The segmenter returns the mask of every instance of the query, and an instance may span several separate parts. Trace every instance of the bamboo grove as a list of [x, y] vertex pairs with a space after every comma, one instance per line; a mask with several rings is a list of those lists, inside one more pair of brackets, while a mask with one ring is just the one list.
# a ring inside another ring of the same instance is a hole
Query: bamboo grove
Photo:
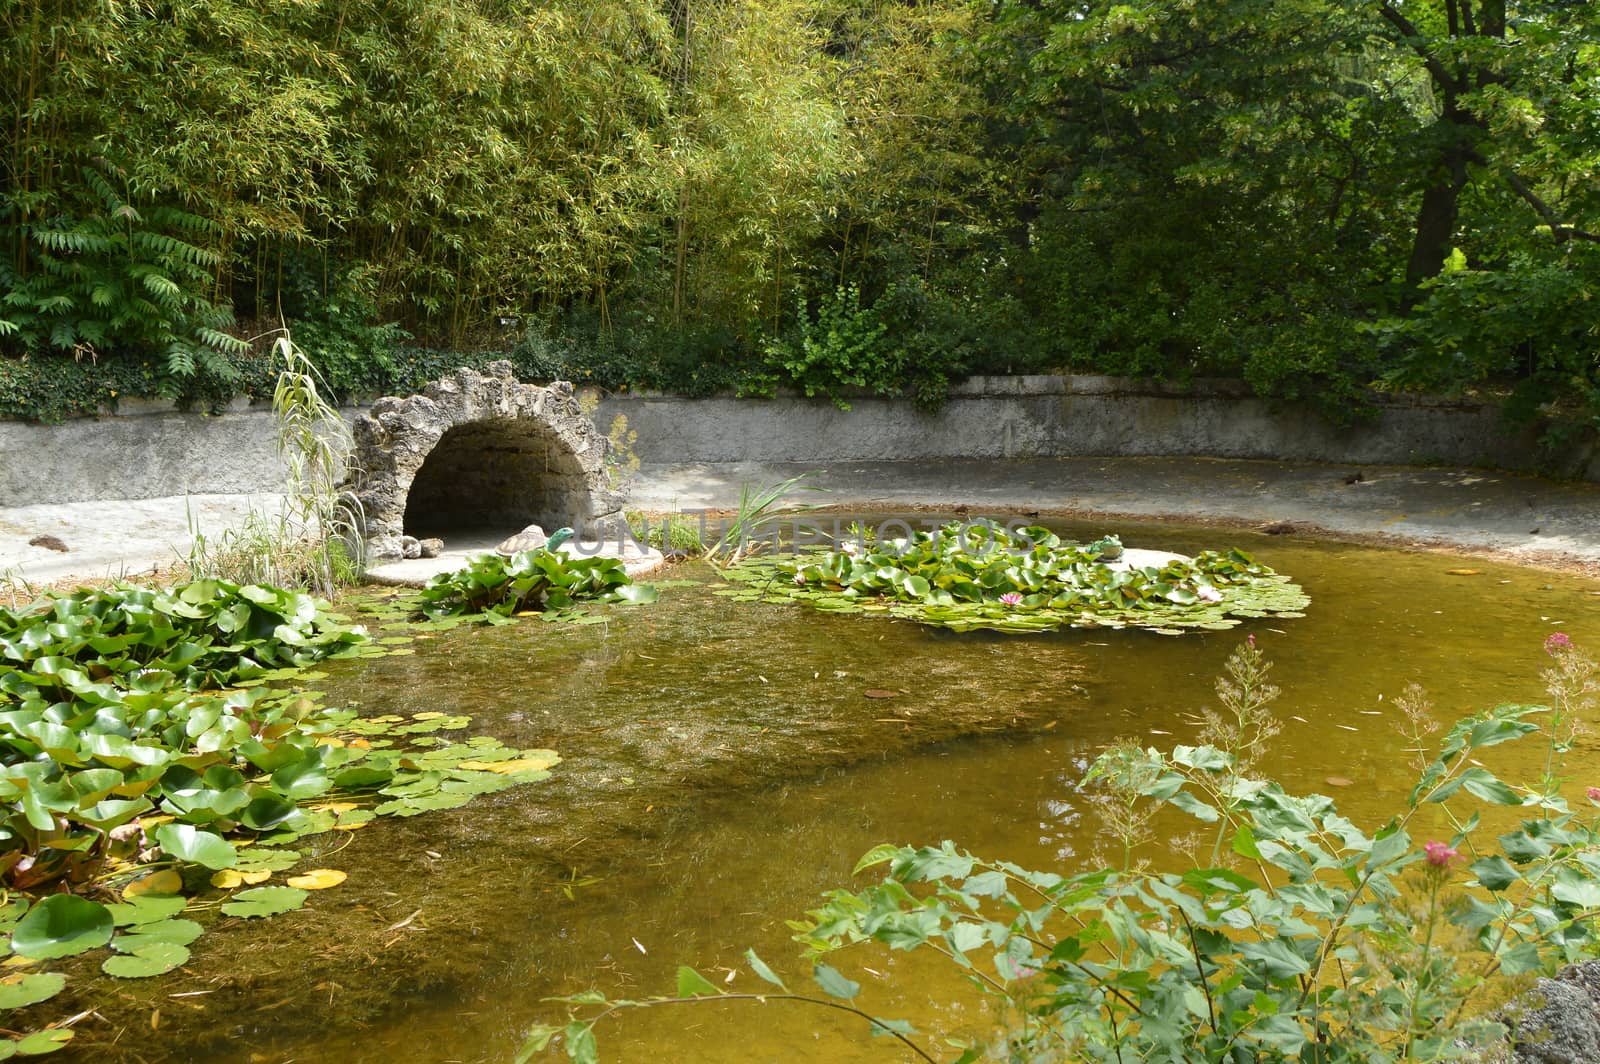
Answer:
[[265, 350], [250, 340], [287, 321], [342, 390], [382, 387], [409, 347], [521, 350], [527, 364], [618, 386], [913, 390], [933, 402], [963, 372], [1073, 369], [1162, 376], [1237, 375], [1265, 394], [1312, 398], [1347, 412], [1366, 388], [1514, 387], [1517, 406], [1593, 427], [1600, 388], [1600, 14], [1578, 0], [523, 0], [0, 0], [0, 372], [73, 361], [91, 375], [128, 358], [146, 360], [152, 388], [176, 393], [198, 378], [225, 383]]

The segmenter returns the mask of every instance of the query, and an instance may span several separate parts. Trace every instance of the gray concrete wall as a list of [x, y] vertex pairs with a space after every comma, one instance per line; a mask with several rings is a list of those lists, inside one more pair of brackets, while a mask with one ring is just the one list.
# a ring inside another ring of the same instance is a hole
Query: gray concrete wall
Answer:
[[[1201, 383], [1188, 390], [1105, 377], [1024, 376], [973, 379], [957, 387], [949, 403], [936, 414], [923, 414], [901, 399], [858, 398], [847, 413], [822, 400], [785, 397], [767, 401], [729, 398], [691, 399], [646, 395], [616, 396], [603, 400], [595, 417], [603, 433], [619, 414], [626, 416], [640, 461], [652, 464], [752, 462], [812, 463], [977, 458], [1164, 455], [1390, 464], [1440, 464], [1530, 470], [1539, 463], [1532, 430], [1508, 435], [1493, 403], [1405, 397], [1381, 404], [1376, 420], [1341, 430], [1302, 407], [1270, 405], [1230, 382]], [[238, 404], [219, 415], [184, 414], [158, 403], [126, 404], [117, 414], [53, 425], [0, 420], [0, 507], [186, 494], [264, 492], [280, 488], [284, 478], [269, 410]], [[1565, 473], [1600, 482], [1600, 453], [1570, 455]]]
[[[922, 414], [904, 400], [854, 398], [847, 413], [824, 401], [789, 398], [761, 401], [724, 398], [693, 400], [661, 396], [616, 396], [602, 402], [596, 417], [603, 432], [621, 414], [638, 437], [634, 449], [644, 463], [801, 462], [1091, 456], [1198, 456], [1380, 464], [1437, 464], [1531, 470], [1539, 464], [1535, 430], [1508, 433], [1494, 403], [1407, 397], [1380, 403], [1376, 419], [1347, 428], [1336, 427], [1304, 406], [1268, 403], [1233, 382], [1202, 382], [1187, 390], [1108, 377], [1021, 376], [972, 379], [957, 388], [942, 411]], [[1600, 481], [1600, 454], [1573, 455], [1565, 473]]]
[[179, 414], [167, 403], [128, 403], [118, 415], [75, 419], [56, 425], [0, 420], [0, 507], [124, 498], [136, 499], [185, 494], [266, 492], [281, 490], [285, 469], [276, 454], [274, 426], [270, 410], [239, 403], [220, 415]]

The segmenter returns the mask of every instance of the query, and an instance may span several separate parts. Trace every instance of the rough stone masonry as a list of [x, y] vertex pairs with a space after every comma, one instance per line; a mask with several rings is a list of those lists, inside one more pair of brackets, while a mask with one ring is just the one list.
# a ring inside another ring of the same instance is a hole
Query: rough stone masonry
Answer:
[[547, 387], [518, 382], [509, 361], [490, 362], [484, 375], [467, 368], [428, 384], [418, 396], [381, 398], [353, 426], [354, 451], [346, 485], [361, 503], [369, 558], [400, 558], [403, 536], [447, 535], [451, 530], [504, 528], [508, 533], [534, 522], [549, 528], [593, 526], [618, 513], [622, 499], [608, 486], [605, 468], [608, 441], [581, 408], [569, 383], [556, 381]]

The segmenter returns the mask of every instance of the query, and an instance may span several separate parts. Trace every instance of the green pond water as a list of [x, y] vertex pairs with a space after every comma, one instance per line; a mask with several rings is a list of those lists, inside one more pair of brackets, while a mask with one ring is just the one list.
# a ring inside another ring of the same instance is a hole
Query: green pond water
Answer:
[[[78, 1008], [101, 1013], [79, 1024], [76, 1059], [144, 1061], [508, 1061], [528, 1025], [564, 1015], [541, 998], [588, 988], [641, 995], [670, 992], [676, 965], [686, 962], [731, 989], [760, 990], [739, 956], [750, 945], [794, 985], [806, 983], [784, 919], [802, 914], [875, 843], [952, 840], [978, 853], [1069, 873], [1097, 863], [1097, 818], [1075, 783], [1093, 753], [1118, 736], [1162, 746], [1188, 741], [1226, 655], [1252, 631], [1274, 661], [1282, 731], [1261, 768], [1294, 789], [1331, 792], [1358, 823], [1374, 828], [1410, 786], [1390, 702], [1412, 680], [1428, 687], [1444, 720], [1502, 701], [1540, 701], [1544, 637], [1564, 630], [1581, 646], [1600, 647], [1600, 582], [1443, 555], [1396, 552], [1218, 530], [1121, 524], [1125, 544], [1184, 552], [1235, 544], [1297, 579], [1313, 598], [1306, 618], [1250, 622], [1232, 631], [1165, 637], [1137, 631], [1073, 631], [1025, 637], [953, 633], [902, 622], [716, 598], [717, 577], [695, 564], [669, 574], [700, 583], [667, 591], [655, 606], [614, 611], [605, 625], [560, 628], [533, 620], [504, 628], [464, 627], [419, 640], [414, 654], [329, 665], [315, 687], [370, 714], [440, 711], [473, 715], [473, 730], [519, 746], [552, 746], [566, 758], [548, 782], [487, 797], [467, 806], [321, 839], [317, 864], [349, 871], [345, 886], [316, 895], [309, 909], [204, 935], [184, 971], [135, 983], [75, 978]], [[854, 1020], [803, 1007], [715, 1004], [636, 1012], [599, 1030], [603, 1058], [612, 1061], [831, 1062], [910, 1059]], [[863, 1007], [953, 1034], [986, 1030], [993, 1019], [951, 974], [916, 957], [862, 949], [840, 965], [864, 983]], [[1575, 787], [1600, 778], [1599, 729], [1574, 755]], [[1532, 748], [1511, 762], [1512, 778], [1536, 772]], [[1092, 539], [1103, 527], [1059, 525], [1067, 534]], [[889, 700], [864, 697], [868, 688], [902, 692]]]

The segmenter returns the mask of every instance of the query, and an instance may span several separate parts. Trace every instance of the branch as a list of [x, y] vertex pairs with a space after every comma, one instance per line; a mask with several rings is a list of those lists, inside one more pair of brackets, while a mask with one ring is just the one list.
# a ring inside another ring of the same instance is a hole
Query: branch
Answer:
[[1553, 208], [1547, 203], [1516, 173], [1506, 173], [1506, 181], [1515, 192], [1531, 205], [1549, 227], [1557, 241], [1563, 243], [1570, 239], [1577, 239], [1600, 243], [1600, 234], [1588, 232], [1562, 222], [1556, 214]]
[[656, 998], [626, 1002], [615, 1002], [588, 1021], [591, 1027], [622, 1008], [646, 1008], [667, 1005], [691, 1004], [713, 1002], [752, 1001], [764, 1004], [769, 1001], [788, 1001], [819, 1006], [846, 1012], [867, 1020], [873, 1029], [892, 1036], [916, 1056], [929, 1064], [937, 1064], [936, 1060], [909, 1038], [862, 1010], [842, 1003], [791, 993], [720, 993], [690, 997]]
[[1460, 88], [1458, 79], [1446, 66], [1423, 45], [1425, 38], [1419, 29], [1400, 12], [1385, 2], [1379, 4], [1379, 13], [1399, 30], [1406, 42], [1423, 60], [1427, 69], [1437, 82], [1451, 95]]

